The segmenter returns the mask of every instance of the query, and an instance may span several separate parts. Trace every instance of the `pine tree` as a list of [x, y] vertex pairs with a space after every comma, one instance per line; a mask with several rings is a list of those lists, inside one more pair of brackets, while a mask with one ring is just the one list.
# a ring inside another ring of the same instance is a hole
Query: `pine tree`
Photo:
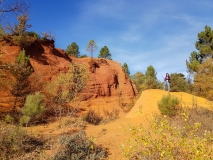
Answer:
[[196, 95], [204, 97], [209, 99], [212, 100], [213, 92], [213, 80], [212, 82], [213, 71], [212, 67], [213, 61], [213, 31], [209, 26], [205, 26], [205, 30], [198, 33], [198, 39], [195, 44], [195, 48], [197, 49], [197, 52], [192, 52], [189, 58], [189, 61], [186, 61], [188, 72], [194, 76], [193, 91]]
[[145, 75], [141, 72], [137, 72], [131, 76], [131, 81], [135, 84], [138, 91], [139, 92], [143, 90], [144, 88], [145, 79]]
[[99, 56], [98, 54], [98, 58], [105, 58], [111, 60], [111, 54], [107, 46], [104, 46], [100, 51]]
[[[23, 103], [23, 99], [25, 99], [26, 95], [30, 93], [30, 84], [28, 80], [28, 78], [33, 71], [32, 67], [29, 64], [30, 57], [25, 55], [25, 50], [21, 50], [19, 55], [16, 59], [15, 64], [11, 64], [9, 68], [9, 69], [12, 74], [14, 78], [14, 79], [12, 82], [12, 88], [11, 92], [15, 97], [14, 104], [14, 108], [15, 110], [18, 101], [22, 103]], [[22, 98], [22, 100], [20, 101], [17, 99]]]
[[68, 45], [66, 50], [65, 51], [68, 55], [76, 57], [79, 57], [80, 56], [79, 47], [75, 42], [73, 42], [69, 45]]
[[130, 73], [127, 63], [125, 62], [122, 67], [124, 70], [124, 71], [127, 75], [128, 77], [130, 74]]
[[154, 89], [158, 88], [158, 84], [156, 74], [157, 76], [157, 72], [155, 72], [155, 70], [153, 66], [151, 64], [149, 67], [148, 65], [145, 75], [145, 83], [146, 89]]
[[23, 124], [25, 123], [27, 128], [28, 121], [29, 122], [31, 120], [38, 118], [44, 113], [46, 109], [45, 108], [46, 104], [44, 102], [44, 95], [40, 94], [42, 93], [37, 92], [36, 93], [32, 95], [28, 95], [26, 98], [26, 101], [23, 108], [21, 108], [22, 117], [20, 119], [20, 123]]
[[198, 72], [197, 68], [198, 69], [199, 64], [205, 63], [206, 59], [209, 58], [213, 58], [213, 31], [209, 26], [205, 26], [205, 30], [198, 33], [198, 39], [195, 44], [195, 48], [199, 51], [197, 52], [193, 51], [190, 56], [189, 59], [189, 61], [186, 60], [186, 64], [189, 72], [192, 73], [196, 73]]

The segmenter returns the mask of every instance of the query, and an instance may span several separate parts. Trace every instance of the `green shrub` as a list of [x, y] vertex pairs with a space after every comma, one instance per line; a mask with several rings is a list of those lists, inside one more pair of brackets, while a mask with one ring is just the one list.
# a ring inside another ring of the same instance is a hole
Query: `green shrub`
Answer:
[[40, 40], [41, 38], [39, 34], [33, 31], [29, 32], [25, 32], [26, 35], [32, 37], [36, 39], [34, 40]]
[[[41, 138], [37, 138], [33, 135], [28, 134], [26, 131], [17, 126], [5, 124], [1, 122], [0, 123], [0, 158], [1, 160], [18, 159], [29, 159], [29, 157], [27, 158], [26, 156], [30, 154], [30, 158], [33, 159], [39, 159], [38, 157], [41, 152], [42, 152], [42, 148], [44, 144], [44, 140]], [[33, 155], [36, 155], [34, 158]]]
[[85, 54], [81, 55], [80, 54], [79, 58], [84, 58], [89, 57]]
[[191, 125], [187, 123], [188, 119], [188, 115], [182, 112], [182, 125], [173, 125], [170, 121], [172, 118], [166, 116], [162, 117], [157, 117], [156, 115], [151, 123], [152, 124], [145, 122], [147, 127], [147, 124], [151, 124], [147, 128], [143, 127], [142, 123], [139, 127], [133, 126], [129, 126], [129, 129], [124, 128], [124, 131], [131, 130], [131, 136], [126, 144], [124, 144], [121, 146], [124, 156], [129, 159], [154, 160], [152, 159], [167, 160], [190, 160], [194, 159], [198, 160], [205, 160], [213, 158], [213, 136], [212, 132], [208, 131], [207, 130], [203, 132], [202, 136], [198, 136], [198, 131], [200, 127], [201, 123], [195, 123]]
[[21, 47], [22, 48], [28, 48], [26, 47], [30, 46], [30, 44], [34, 43], [36, 39], [35, 37], [28, 36], [26, 32], [25, 34], [16, 36], [17, 35], [13, 35], [12, 39], [12, 43], [16, 45]]
[[[55, 114], [55, 117], [60, 121], [61, 117], [67, 115], [72, 116], [78, 112], [81, 99], [83, 99], [83, 95], [79, 93], [87, 87], [88, 77], [89, 79], [89, 73], [88, 69], [85, 65], [81, 64], [70, 63], [69, 70], [65, 73], [59, 73], [56, 78], [52, 81], [51, 82], [47, 82], [45, 86], [43, 91], [45, 95], [46, 99], [45, 98], [47, 105], [48, 111], [53, 112], [50, 114]], [[69, 102], [72, 106], [73, 107], [68, 106]]]
[[14, 123], [15, 118], [13, 117], [9, 114], [8, 113], [5, 117], [5, 121], [8, 123]]
[[27, 127], [28, 122], [32, 119], [34, 119], [34, 120], [38, 118], [44, 113], [46, 109], [45, 110], [44, 96], [45, 95], [43, 95], [38, 92], [37, 92], [33, 95], [28, 95], [26, 99], [26, 101], [23, 108], [21, 109], [22, 117], [20, 119], [20, 123], [23, 124], [25, 123]]
[[180, 102], [178, 99], [178, 98], [175, 97], [170, 95], [170, 94], [167, 95], [162, 97], [162, 98], [158, 103], [158, 107], [162, 114], [164, 115], [173, 116], [177, 114], [179, 108]]
[[89, 160], [95, 160], [106, 159], [107, 157], [107, 150], [97, 145], [95, 145], [93, 141], [87, 137], [85, 131], [79, 131], [78, 133], [72, 134], [65, 134], [60, 137], [59, 142], [61, 145], [55, 157], [53, 158], [56, 160], [84, 160], [82, 159]]
[[1, 40], [8, 36], [8, 34], [7, 34], [1, 24], [0, 26], [0, 40]]
[[91, 124], [97, 125], [102, 121], [103, 117], [99, 115], [101, 114], [97, 113], [92, 109], [90, 109], [84, 118], [84, 121], [86, 121]]

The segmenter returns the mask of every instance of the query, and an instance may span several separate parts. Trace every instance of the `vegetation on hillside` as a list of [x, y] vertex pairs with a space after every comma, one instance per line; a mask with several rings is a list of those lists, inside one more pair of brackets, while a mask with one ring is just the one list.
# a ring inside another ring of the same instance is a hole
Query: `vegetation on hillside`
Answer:
[[184, 92], [191, 93], [192, 91], [192, 83], [190, 79], [189, 78], [185, 78], [185, 75], [181, 73], [171, 73], [170, 75], [171, 79], [170, 90], [172, 92]]
[[147, 67], [145, 74], [144, 74], [141, 72], [137, 72], [130, 77], [132, 81], [136, 86], [136, 87], [139, 92], [140, 93], [145, 90], [148, 89], [158, 89], [162, 88], [162, 84], [160, 82], [157, 78], [157, 73], [152, 65], [151, 65]]
[[163, 115], [173, 116], [177, 115], [178, 111], [181, 109], [180, 104], [180, 100], [177, 98], [169, 94], [167, 95], [162, 97], [162, 98], [158, 103], [158, 107], [160, 111]]
[[202, 96], [210, 100], [213, 100], [213, 79], [212, 81], [213, 71], [213, 45], [212, 41], [213, 37], [213, 31], [210, 26], [205, 26], [205, 30], [198, 33], [198, 39], [195, 43], [195, 47], [197, 51], [198, 52], [194, 51], [190, 54], [189, 60], [186, 60], [186, 62], [187, 68], [189, 73], [193, 75], [194, 79], [193, 90], [194, 95]]
[[[46, 97], [46, 103], [49, 109], [49, 111], [53, 113], [59, 121], [61, 117], [65, 115], [71, 115], [69, 116], [75, 115], [78, 110], [79, 105], [78, 105], [82, 98], [79, 94], [86, 86], [86, 84], [88, 80], [88, 70], [86, 66], [79, 64], [77, 64], [71, 63], [69, 69], [67, 73], [60, 73], [54, 81], [49, 82], [44, 86], [44, 90], [43, 91]], [[68, 105], [71, 101], [73, 105], [73, 108], [70, 108], [70, 105]]]
[[[156, 116], [154, 115], [151, 123], [143, 122], [150, 125], [147, 127], [143, 127], [147, 125], [142, 124], [139, 126], [130, 125], [129, 128], [122, 128], [125, 133], [129, 131], [131, 132], [131, 136], [125, 144], [122, 144], [121, 148], [123, 152], [124, 157], [131, 159], [148, 159], [146, 160], [158, 159], [162, 160], [167, 159], [175, 159], [179, 160], [186, 159], [184, 160], [201, 159], [213, 159], [213, 143], [212, 124], [205, 128], [207, 121], [213, 118], [213, 112], [208, 110], [200, 109], [193, 108], [193, 109], [184, 110], [180, 110], [179, 114], [176, 114], [176, 116], [170, 117], [165, 115], [163, 116]], [[199, 119], [196, 118], [199, 117]]]
[[[26, 48], [28, 47], [35, 42], [38, 41], [42, 42], [43, 41], [47, 41], [54, 42], [54, 36], [51, 35], [51, 33], [46, 32], [39, 34], [33, 31], [29, 31], [27, 30], [33, 26], [30, 24], [28, 24], [29, 19], [30, 20], [28, 16], [28, 12], [24, 12], [23, 14], [19, 15], [16, 17], [18, 22], [12, 25], [9, 23], [6, 24], [8, 25], [3, 26], [3, 24], [0, 24], [0, 41], [5, 41], [11, 45], [16, 45], [21, 47], [22, 48]], [[21, 6], [20, 11], [24, 4], [23, 2], [23, 4], [18, 1], [13, 3], [15, 4], [10, 6], [6, 5], [11, 8], [15, 6], [20, 4]], [[17, 12], [12, 10], [11, 10], [10, 12]], [[0, 3], [0, 4], [4, 2], [5, 1], [1, 2]], [[27, 8], [23, 8], [23, 10], [25, 9]], [[0, 13], [1, 15], [1, 11], [0, 9]]]
[[[4, 13], [17, 13], [17, 22], [13, 25], [9, 24], [5, 26], [0, 23], [0, 41], [12, 45], [20, 46], [21, 50], [15, 62], [9, 64], [5, 64], [3, 59], [0, 59], [0, 88], [2, 91], [7, 90], [15, 97], [11, 100], [14, 104], [13, 110], [5, 115], [4, 122], [0, 122], [0, 151], [1, 159], [16, 159], [18, 158], [27, 159], [31, 158], [38, 159], [102, 159], [107, 158], [108, 154], [106, 149], [95, 144], [92, 138], [88, 138], [82, 130], [86, 122], [95, 125], [104, 124], [116, 119], [119, 114], [118, 110], [109, 111], [105, 109], [103, 116], [93, 110], [89, 110], [85, 116], [80, 120], [76, 113], [80, 110], [79, 103], [83, 100], [81, 92], [86, 88], [89, 78], [89, 72], [87, 67], [81, 64], [70, 63], [68, 73], [61, 73], [55, 77], [52, 81], [42, 84], [39, 92], [31, 89], [34, 84], [29, 83], [29, 77], [33, 72], [30, 62], [30, 57], [26, 54], [24, 49], [36, 42], [49, 42], [54, 43], [54, 37], [49, 33], [43, 33], [39, 34], [33, 31], [28, 31], [32, 25], [28, 23], [29, 19], [28, 14], [28, 10], [29, 6], [23, 1], [15, 0], [10, 2], [3, 0], [0, 3], [1, 7], [0, 12], [0, 16]], [[210, 122], [212, 122], [213, 113], [200, 107], [184, 110], [180, 105], [181, 101], [175, 97], [169, 95], [162, 97], [158, 104], [159, 108], [163, 116], [154, 116], [151, 124], [148, 129], [142, 125], [138, 128], [134, 126], [130, 126], [130, 130], [133, 134], [127, 144], [122, 146], [124, 156], [129, 159], [208, 159], [213, 158], [212, 149], [213, 143], [212, 126]], [[195, 44], [197, 51], [193, 51], [186, 63], [189, 75], [193, 75], [193, 81], [181, 73], [170, 73], [171, 79], [171, 92], [189, 92], [213, 100], [213, 45], [212, 41], [213, 37], [213, 31], [209, 26], [205, 26], [205, 29], [198, 34], [198, 39]], [[45, 157], [45, 146], [51, 147], [49, 138], [48, 140], [23, 130], [23, 126], [28, 127], [41, 122], [45, 119], [47, 124], [48, 116], [52, 116], [61, 122], [62, 116], [73, 117], [73, 121], [69, 120], [66, 124], [58, 126], [64, 129], [60, 135], [59, 141], [55, 138], [53, 144], [58, 147], [55, 151], [55, 155], [50, 157]], [[149, 89], [157, 89], [162, 88], [162, 83], [157, 78], [157, 73], [153, 66], [149, 65], [144, 73], [140, 72], [130, 75], [130, 71], [126, 61], [122, 67], [126, 74], [136, 86], [139, 92]], [[67, 46], [66, 53], [71, 56], [77, 57], [83, 57], [87, 55], [80, 55], [79, 46], [74, 42]], [[92, 59], [94, 53], [98, 48], [94, 40], [90, 40], [85, 50], [90, 53]], [[111, 60], [111, 53], [106, 45], [100, 51], [98, 58], [105, 58]], [[64, 130], [68, 126], [75, 131], [65, 132]], [[95, 61], [91, 60], [91, 66], [96, 65]], [[3, 54], [0, 49], [0, 55]]]
[[129, 78], [130, 74], [129, 68], [127, 63], [125, 62], [122, 67], [124, 71]]

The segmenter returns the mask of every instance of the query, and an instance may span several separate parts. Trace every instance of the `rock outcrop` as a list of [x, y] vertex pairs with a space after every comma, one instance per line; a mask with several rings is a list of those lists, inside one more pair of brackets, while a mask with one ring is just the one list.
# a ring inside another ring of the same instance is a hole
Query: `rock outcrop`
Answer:
[[[120, 64], [120, 63], [110, 60], [99, 58], [93, 58], [91, 62], [91, 58], [77, 58], [69, 57], [62, 49], [58, 49], [54, 47], [54, 43], [43, 43], [35, 42], [29, 47], [25, 49], [27, 55], [30, 55], [30, 63], [34, 70], [33, 75], [32, 73], [30, 81], [36, 81], [35, 77], [41, 76], [43, 81], [51, 81], [53, 77], [57, 76], [58, 73], [63, 72], [67, 72], [69, 68], [71, 62], [80, 63], [86, 65], [90, 68], [90, 78], [89, 87], [83, 91], [85, 98], [81, 105], [87, 106], [95, 104], [98, 105], [102, 105], [106, 103], [110, 103], [114, 105], [124, 105], [128, 104], [131, 100], [135, 98], [138, 93], [135, 87], [124, 72]], [[9, 46], [7, 43], [0, 45], [1, 58], [4, 59], [4, 62], [9, 63], [14, 62], [16, 58], [20, 52], [21, 48], [17, 46]], [[6, 92], [2, 90], [0, 93], [1, 94], [0, 101], [0, 110], [10, 109], [13, 107], [11, 101], [11, 94]]]

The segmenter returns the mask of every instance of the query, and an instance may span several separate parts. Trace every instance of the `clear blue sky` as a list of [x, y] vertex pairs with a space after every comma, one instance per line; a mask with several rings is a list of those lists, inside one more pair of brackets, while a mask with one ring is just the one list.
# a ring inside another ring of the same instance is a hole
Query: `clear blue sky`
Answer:
[[162, 81], [166, 72], [171, 73], [182, 73], [186, 75], [186, 61], [192, 51], [196, 50], [194, 45], [199, 32], [204, 30], [205, 24], [213, 28], [213, 0], [138, 0], [27, 0], [31, 5], [30, 13], [29, 15], [30, 19], [29, 23], [33, 26], [30, 30], [36, 31], [38, 33], [50, 31], [55, 37], [55, 47], [65, 49], [70, 43], [75, 42], [79, 45], [80, 53], [90, 55], [86, 50], [87, 43], [92, 39], [96, 42], [98, 49], [94, 54], [96, 58], [101, 48], [106, 45], [112, 53], [112, 59], [121, 63], [122, 66], [125, 61], [128, 64], [131, 74], [140, 71], [144, 73], [150, 64], [156, 69], [158, 79]]

